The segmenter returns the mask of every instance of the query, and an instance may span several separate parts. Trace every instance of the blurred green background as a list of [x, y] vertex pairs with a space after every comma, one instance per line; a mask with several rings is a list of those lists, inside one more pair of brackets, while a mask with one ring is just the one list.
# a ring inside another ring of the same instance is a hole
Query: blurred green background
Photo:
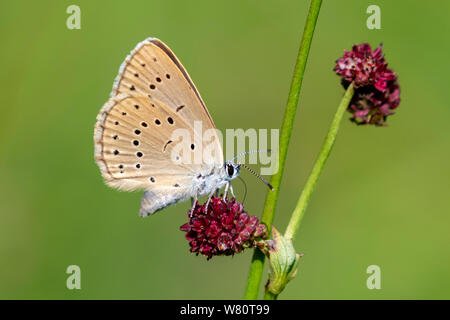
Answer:
[[[252, 252], [209, 260], [189, 253], [188, 244], [179, 228], [186, 220], [187, 201], [146, 219], [137, 217], [141, 193], [118, 192], [105, 186], [93, 158], [93, 129], [97, 113], [108, 97], [119, 66], [132, 47], [149, 36], [159, 37], [171, 47], [188, 70], [206, 102], [218, 128], [275, 128], [280, 127], [309, 1], [136, 1], [1, 1], [0, 8], [0, 80], [2, 96], [0, 142], [0, 299], [55, 299], [230, 299], [243, 297]], [[304, 254], [297, 277], [279, 298], [288, 299], [439, 299], [450, 298], [450, 202], [449, 65], [449, 1], [348, 1], [324, 1], [316, 30], [306, 72], [274, 225], [284, 230], [343, 92], [337, 76], [333, 73], [334, 61], [355, 43], [368, 42], [376, 47], [382, 41], [389, 66], [399, 74], [402, 102], [386, 128], [358, 127], [345, 119], [336, 144], [314, 194], [295, 243], [296, 249]], [[260, 217], [267, 188], [244, 171], [249, 190], [245, 209]], [[67, 290], [65, 269], [73, 263], [81, 267], [81, 290]], [[371, 3], [381, 6], [382, 30], [368, 30], [366, 9]], [[81, 7], [81, 30], [68, 30], [66, 9], [72, 3]], [[370, 265], [381, 266], [381, 290], [368, 290], [366, 268]], [[237, 180], [234, 190], [242, 196], [242, 184]]]

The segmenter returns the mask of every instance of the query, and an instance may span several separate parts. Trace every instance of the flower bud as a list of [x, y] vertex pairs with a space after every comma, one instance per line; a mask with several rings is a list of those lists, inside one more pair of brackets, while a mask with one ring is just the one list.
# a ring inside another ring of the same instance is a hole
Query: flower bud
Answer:
[[276, 295], [280, 293], [291, 279], [295, 277], [299, 260], [304, 255], [296, 253], [291, 240], [285, 238], [272, 226], [273, 240], [266, 240], [264, 252], [269, 259], [271, 267], [269, 274], [269, 279], [265, 287], [266, 290]]

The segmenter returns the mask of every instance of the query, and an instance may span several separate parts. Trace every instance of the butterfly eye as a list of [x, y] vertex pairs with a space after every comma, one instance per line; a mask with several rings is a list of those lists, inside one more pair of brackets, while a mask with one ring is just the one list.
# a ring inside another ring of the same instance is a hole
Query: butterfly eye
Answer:
[[231, 177], [232, 177], [234, 173], [234, 167], [231, 165], [227, 165], [227, 172], [230, 178]]

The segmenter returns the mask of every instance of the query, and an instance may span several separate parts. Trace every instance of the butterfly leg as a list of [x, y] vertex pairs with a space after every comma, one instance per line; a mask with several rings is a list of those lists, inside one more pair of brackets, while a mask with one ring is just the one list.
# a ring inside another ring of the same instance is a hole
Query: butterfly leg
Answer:
[[215, 191], [214, 191], [210, 193], [208, 197], [208, 199], [206, 203], [205, 210], [205, 214], [207, 214], [208, 207], [211, 199], [214, 194]]
[[191, 198], [191, 204], [192, 206], [189, 212], [189, 218], [191, 218], [197, 202], [197, 195], [195, 195], [195, 196]]
[[235, 196], [231, 182], [229, 184], [231, 185], [229, 186], [230, 192], [233, 198], [237, 198]]
[[231, 184], [229, 183], [231, 182], [227, 182], [225, 186], [223, 197], [224, 201], [225, 200], [227, 196], [228, 190]]

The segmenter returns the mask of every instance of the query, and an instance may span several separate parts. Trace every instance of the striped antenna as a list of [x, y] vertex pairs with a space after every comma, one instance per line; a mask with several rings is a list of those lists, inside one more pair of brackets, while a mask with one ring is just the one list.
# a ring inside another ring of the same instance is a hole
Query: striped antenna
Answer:
[[269, 182], [268, 182], [264, 179], [258, 174], [250, 168], [244, 164], [237, 164], [240, 168], [241, 166], [243, 167], [258, 178], [264, 183], [272, 190], [270, 191], [274, 191], [274, 189]]

